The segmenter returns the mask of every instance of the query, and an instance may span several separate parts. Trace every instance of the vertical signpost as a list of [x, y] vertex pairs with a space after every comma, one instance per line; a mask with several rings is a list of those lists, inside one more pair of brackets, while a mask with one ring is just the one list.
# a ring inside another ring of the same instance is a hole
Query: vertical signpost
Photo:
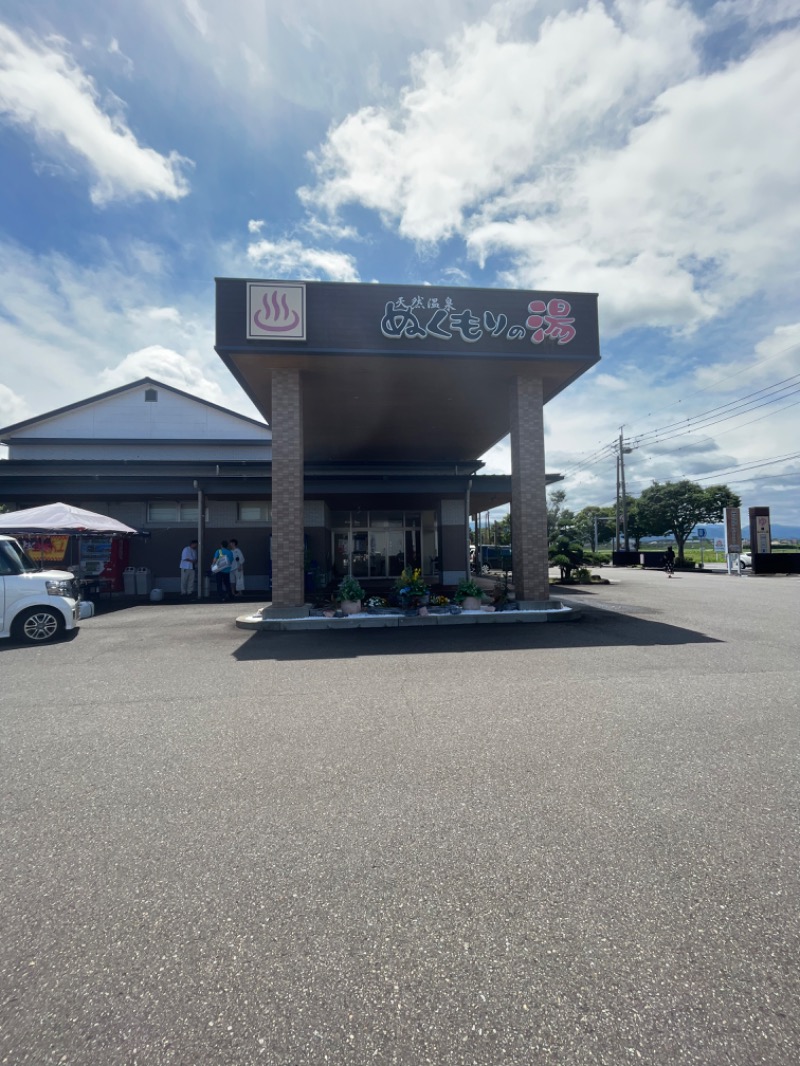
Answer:
[[735, 566], [736, 572], [741, 577], [741, 568], [739, 564], [739, 556], [742, 550], [741, 525], [741, 509], [737, 507], [726, 507], [724, 511], [725, 548], [728, 574], [732, 572], [732, 566]]
[[706, 528], [697, 528], [696, 534], [700, 541], [701, 562], [701, 566], [705, 565], [704, 564], [704, 543], [706, 535]]
[[755, 544], [751, 545], [758, 554], [769, 554], [771, 551], [771, 541], [770, 520], [768, 515], [756, 515], [756, 531]]

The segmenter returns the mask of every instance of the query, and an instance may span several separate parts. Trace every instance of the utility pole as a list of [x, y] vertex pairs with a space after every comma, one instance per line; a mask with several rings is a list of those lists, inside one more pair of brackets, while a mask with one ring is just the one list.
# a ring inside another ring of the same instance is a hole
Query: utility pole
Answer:
[[616, 506], [615, 510], [616, 520], [615, 545], [615, 549], [619, 552], [621, 543], [620, 540], [620, 455], [617, 451], [616, 458]]
[[[624, 541], [624, 551], [629, 551], [629, 542], [627, 522], [627, 502], [624, 465], [624, 455], [631, 453], [633, 449], [625, 446], [623, 436], [623, 428], [621, 425], [617, 453], [617, 531], [616, 536], [617, 550], [621, 549], [620, 524]], [[622, 502], [620, 509], [620, 494]], [[620, 510], [621, 512], [621, 524], [620, 521]]]
[[619, 444], [620, 464], [620, 479], [622, 498], [622, 525], [624, 537], [624, 549], [627, 553], [629, 549], [629, 544], [627, 526], [627, 505], [624, 466], [624, 458], [625, 450], [623, 442], [623, 428], [621, 425], [620, 430]]

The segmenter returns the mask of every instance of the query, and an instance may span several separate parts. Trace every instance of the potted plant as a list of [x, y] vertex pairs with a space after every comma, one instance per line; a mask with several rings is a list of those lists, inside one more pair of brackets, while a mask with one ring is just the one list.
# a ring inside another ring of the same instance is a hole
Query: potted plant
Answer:
[[364, 589], [357, 580], [351, 576], [346, 576], [341, 582], [336, 593], [336, 599], [340, 602], [342, 613], [346, 615], [356, 614], [361, 612], [361, 602], [365, 595]]
[[482, 604], [483, 590], [473, 579], [464, 579], [460, 581], [453, 598], [455, 601], [461, 605], [463, 610], [479, 610]]
[[414, 606], [426, 606], [429, 601], [429, 589], [422, 577], [421, 569], [408, 567], [404, 569], [396, 580], [396, 591], [399, 604], [406, 607]]

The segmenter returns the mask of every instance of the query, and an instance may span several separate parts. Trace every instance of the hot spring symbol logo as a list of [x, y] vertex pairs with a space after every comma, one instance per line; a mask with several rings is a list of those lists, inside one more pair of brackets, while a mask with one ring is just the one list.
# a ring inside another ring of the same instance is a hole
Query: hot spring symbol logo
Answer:
[[305, 284], [277, 284], [248, 283], [248, 339], [306, 340], [305, 318]]

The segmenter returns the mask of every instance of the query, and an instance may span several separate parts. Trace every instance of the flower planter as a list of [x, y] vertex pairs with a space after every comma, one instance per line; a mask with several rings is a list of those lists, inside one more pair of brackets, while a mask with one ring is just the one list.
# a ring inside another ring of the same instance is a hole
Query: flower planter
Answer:
[[343, 600], [340, 605], [343, 615], [351, 615], [361, 613], [361, 601], [359, 600], [354, 601], [348, 600]]
[[482, 603], [481, 598], [473, 596], [465, 596], [461, 604], [463, 610], [472, 611], [480, 610]]

